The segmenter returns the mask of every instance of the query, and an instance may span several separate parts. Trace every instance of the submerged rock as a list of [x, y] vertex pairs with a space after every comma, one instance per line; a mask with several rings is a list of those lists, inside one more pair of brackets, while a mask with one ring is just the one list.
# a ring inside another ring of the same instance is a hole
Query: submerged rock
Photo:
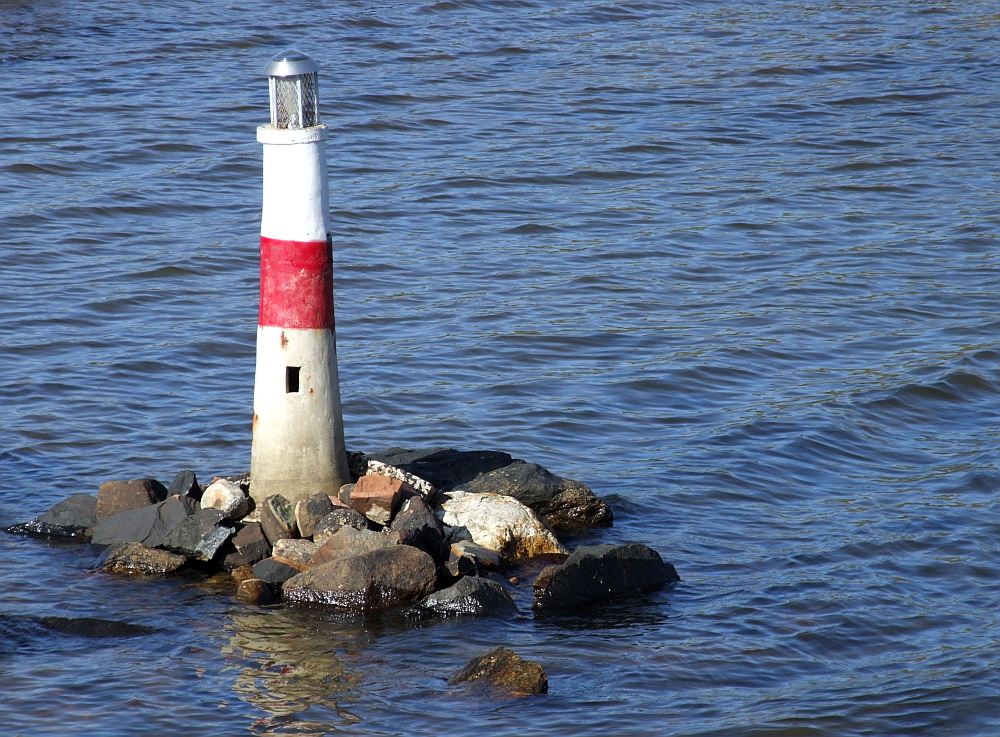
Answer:
[[514, 498], [492, 494], [451, 491], [441, 506], [440, 516], [447, 532], [453, 542], [463, 539], [470, 539], [477, 544], [499, 553], [503, 558], [514, 561], [529, 559], [540, 555], [568, 553], [555, 536], [537, 517], [529, 508]]
[[537, 611], [550, 611], [577, 607], [583, 604], [649, 592], [680, 579], [672, 565], [663, 561], [657, 552], [642, 544], [606, 545], [580, 546], [561, 566], [550, 566], [542, 570], [535, 582], [533, 608]]
[[456, 675], [448, 682], [454, 685], [466, 683], [516, 696], [548, 693], [548, 678], [542, 666], [537, 663], [521, 659], [517, 654], [505, 647], [499, 646], [486, 654], [474, 658]]
[[45, 628], [62, 633], [86, 637], [130, 637], [157, 632], [156, 628], [112, 620], [86, 617], [80, 618], [69, 618], [54, 616], [44, 616], [36, 620]]
[[315, 567], [286, 581], [282, 589], [285, 600], [293, 603], [322, 604], [364, 611], [378, 610], [413, 602], [423, 598], [433, 591], [436, 576], [434, 560], [426, 553], [412, 546], [399, 545], [335, 560]]
[[160, 575], [175, 572], [186, 564], [188, 560], [185, 556], [158, 549], [148, 547], [136, 542], [126, 542], [113, 545], [105, 551], [103, 558], [99, 565], [100, 569], [108, 573], [124, 575]]
[[472, 576], [465, 576], [451, 586], [434, 593], [419, 603], [422, 609], [445, 615], [462, 615], [507, 617], [518, 614], [517, 607], [506, 588], [500, 584], [486, 579]]
[[266, 605], [274, 603], [276, 599], [275, 593], [269, 584], [260, 579], [253, 578], [243, 580], [239, 583], [235, 596], [236, 599], [245, 603], [260, 605]]

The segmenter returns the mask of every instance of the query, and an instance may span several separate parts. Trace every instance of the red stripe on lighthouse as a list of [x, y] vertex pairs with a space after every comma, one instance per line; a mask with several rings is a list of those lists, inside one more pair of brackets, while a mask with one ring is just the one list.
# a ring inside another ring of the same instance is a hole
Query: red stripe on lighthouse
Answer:
[[331, 244], [327, 241], [296, 241], [275, 239], [261, 236], [261, 264], [259, 326], [313, 329], [334, 328], [334, 312]]

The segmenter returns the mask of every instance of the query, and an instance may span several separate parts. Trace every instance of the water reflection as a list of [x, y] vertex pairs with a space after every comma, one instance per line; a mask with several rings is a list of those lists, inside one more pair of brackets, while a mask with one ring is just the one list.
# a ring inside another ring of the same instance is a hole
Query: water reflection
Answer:
[[[319, 610], [245, 607], [233, 611], [226, 629], [230, 634], [228, 644], [221, 650], [239, 669], [233, 687], [238, 697], [268, 714], [248, 727], [251, 733], [263, 736], [275, 734], [325, 735], [338, 730], [336, 724], [348, 725], [361, 721], [343, 705], [357, 700], [363, 675], [349, 664], [353, 655], [370, 647], [375, 638], [365, 629], [363, 619]], [[328, 721], [306, 718], [307, 711]]]

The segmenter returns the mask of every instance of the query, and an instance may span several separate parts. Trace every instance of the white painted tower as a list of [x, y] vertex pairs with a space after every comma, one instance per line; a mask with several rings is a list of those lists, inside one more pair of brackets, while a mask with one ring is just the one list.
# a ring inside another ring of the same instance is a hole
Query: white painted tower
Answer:
[[258, 503], [273, 494], [281, 494], [293, 502], [319, 492], [334, 495], [350, 478], [345, 447], [337, 365], [333, 292], [332, 243], [328, 226], [328, 188], [325, 155], [326, 126], [318, 121], [318, 64], [307, 55], [291, 49], [273, 57], [264, 70], [269, 78], [271, 123], [257, 127], [257, 140], [263, 144], [263, 198], [260, 249], [260, 303], [257, 340], [250, 494]]

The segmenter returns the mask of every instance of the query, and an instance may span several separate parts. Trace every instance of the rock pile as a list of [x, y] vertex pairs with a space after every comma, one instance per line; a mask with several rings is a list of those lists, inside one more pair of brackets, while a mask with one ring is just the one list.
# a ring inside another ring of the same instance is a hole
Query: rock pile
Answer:
[[416, 451], [397, 448], [370, 455], [350, 453], [350, 464], [355, 480], [333, 497], [322, 493], [295, 503], [275, 494], [255, 505], [248, 492], [251, 481], [246, 475], [199, 485], [192, 471], [180, 472], [168, 487], [152, 479], [104, 482], [96, 495], [75, 494], [29, 522], [7, 528], [7, 532], [84, 540], [106, 547], [99, 566], [110, 574], [155, 575], [190, 569], [229, 571], [238, 585], [236, 597], [250, 603], [318, 604], [367, 612], [408, 605], [414, 613], [511, 616], [519, 612], [502, 571], [543, 556], [565, 563], [544, 568], [534, 585], [534, 609], [539, 612], [561, 611], [603, 599], [633, 596], [679, 580], [672, 566], [644, 545], [581, 547], [571, 555], [555, 535], [612, 524], [611, 508], [582, 483], [556, 476], [541, 467], [493, 451], [459, 451], [443, 448]]

